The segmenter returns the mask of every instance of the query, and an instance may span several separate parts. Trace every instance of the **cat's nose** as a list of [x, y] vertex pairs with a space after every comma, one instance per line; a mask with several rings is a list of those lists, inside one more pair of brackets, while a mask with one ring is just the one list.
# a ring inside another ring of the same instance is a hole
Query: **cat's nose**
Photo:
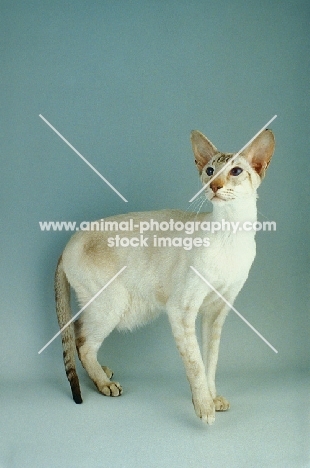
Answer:
[[210, 184], [210, 185], [213, 192], [215, 193], [224, 186], [220, 184], [219, 183], [215, 181]]

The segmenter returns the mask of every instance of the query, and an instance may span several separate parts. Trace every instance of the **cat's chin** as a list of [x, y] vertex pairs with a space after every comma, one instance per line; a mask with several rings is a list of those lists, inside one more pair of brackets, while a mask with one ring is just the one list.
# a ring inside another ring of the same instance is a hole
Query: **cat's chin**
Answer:
[[228, 200], [226, 200], [216, 195], [214, 195], [211, 199], [210, 201], [213, 203], [219, 204], [220, 203], [224, 203]]

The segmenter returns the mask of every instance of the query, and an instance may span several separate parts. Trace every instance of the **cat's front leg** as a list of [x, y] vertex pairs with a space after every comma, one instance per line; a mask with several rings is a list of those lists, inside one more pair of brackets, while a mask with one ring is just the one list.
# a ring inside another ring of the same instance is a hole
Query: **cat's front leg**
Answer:
[[204, 365], [196, 335], [195, 326], [197, 311], [188, 309], [182, 312], [172, 309], [168, 310], [168, 314], [174, 337], [185, 367], [187, 377], [190, 384], [192, 395], [192, 400], [197, 416], [209, 424], [213, 423], [215, 419], [215, 405], [211, 394], [209, 390]]
[[214, 402], [216, 411], [226, 411], [230, 406], [229, 402], [224, 397], [217, 395], [215, 381], [216, 368], [217, 366], [220, 340], [222, 328], [229, 309], [225, 304], [220, 307], [219, 306], [203, 311], [202, 320], [202, 331], [203, 353], [203, 359], [206, 369], [206, 371], [208, 386]]

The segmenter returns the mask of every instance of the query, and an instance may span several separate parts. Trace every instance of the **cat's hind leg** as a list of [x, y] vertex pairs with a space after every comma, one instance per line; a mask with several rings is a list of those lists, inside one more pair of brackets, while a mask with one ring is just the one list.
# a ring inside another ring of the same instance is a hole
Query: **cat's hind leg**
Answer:
[[96, 386], [99, 392], [106, 396], [120, 396], [123, 391], [119, 383], [111, 380], [113, 373], [108, 367], [100, 365], [97, 359], [98, 351], [103, 341], [112, 331], [117, 325], [119, 321], [119, 314], [105, 314], [104, 309], [107, 304], [103, 304], [102, 301], [97, 301], [87, 307], [77, 322], [75, 329], [76, 331], [76, 346], [79, 358], [84, 368], [87, 372], [89, 376]]
[[101, 366], [103, 370], [109, 379], [111, 379], [112, 378], [114, 374], [112, 370], [109, 367], [105, 366]]

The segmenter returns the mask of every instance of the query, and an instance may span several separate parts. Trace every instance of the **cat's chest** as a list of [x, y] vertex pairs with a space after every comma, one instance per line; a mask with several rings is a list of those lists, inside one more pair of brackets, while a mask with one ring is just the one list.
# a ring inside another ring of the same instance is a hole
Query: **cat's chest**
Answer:
[[246, 235], [232, 235], [227, 237], [219, 236], [211, 239], [208, 254], [205, 259], [205, 266], [213, 275], [215, 280], [223, 281], [226, 283], [232, 283], [244, 280], [247, 276], [256, 254], [256, 246], [254, 236]]

